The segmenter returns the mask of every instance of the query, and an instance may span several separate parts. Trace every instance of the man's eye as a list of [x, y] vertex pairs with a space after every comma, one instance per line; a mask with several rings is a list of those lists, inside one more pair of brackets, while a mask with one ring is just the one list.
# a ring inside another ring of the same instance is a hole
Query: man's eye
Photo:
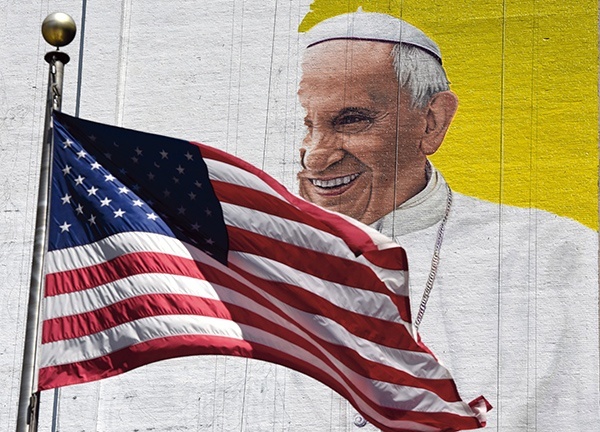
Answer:
[[334, 129], [338, 132], [343, 133], [357, 133], [368, 129], [372, 124], [374, 120], [370, 117], [365, 115], [353, 114], [348, 114], [334, 119], [333, 124]]

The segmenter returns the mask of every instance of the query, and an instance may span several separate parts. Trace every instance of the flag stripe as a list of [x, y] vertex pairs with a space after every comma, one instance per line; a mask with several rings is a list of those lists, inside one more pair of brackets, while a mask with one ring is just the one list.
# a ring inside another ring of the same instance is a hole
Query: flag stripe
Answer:
[[133, 231], [128, 231], [114, 234], [92, 243], [85, 245], [50, 251], [45, 262], [47, 274], [56, 273], [88, 267], [104, 263], [128, 253], [145, 252], [152, 252], [163, 253], [184, 258], [192, 259], [192, 254], [187, 245], [177, 239], [154, 233], [145, 233]]
[[[344, 248], [337, 248], [348, 255], [355, 256], [356, 250], [347, 248], [348, 246], [335, 230], [318, 219], [307, 217], [302, 210], [286, 201], [263, 192], [235, 184], [213, 181], [213, 185], [216, 194], [225, 209], [228, 205], [245, 209], [249, 215], [261, 217], [256, 223], [246, 224], [246, 228], [260, 229], [260, 226], [273, 228], [281, 226], [283, 228], [287, 226], [293, 227], [295, 235], [282, 230], [271, 235], [282, 235], [293, 244], [310, 236], [314, 231], [319, 231], [328, 236], [333, 245], [340, 245]], [[241, 217], [229, 211], [224, 212], [225, 220], [230, 224], [234, 223], [255, 222]], [[328, 243], [321, 244], [313, 242], [314, 247], [324, 246]], [[272, 223], [274, 217], [280, 218], [276, 225]], [[369, 238], [369, 247], [373, 247]], [[260, 211], [253, 210], [260, 207]]]
[[[210, 284], [202, 279], [208, 277], [212, 280], [224, 279], [231, 288], [244, 293], [256, 301], [267, 304], [276, 300], [308, 313], [317, 314], [340, 323], [350, 332], [360, 337], [366, 338], [383, 345], [392, 347], [397, 346], [399, 337], [410, 337], [410, 333], [404, 324], [387, 321], [374, 317], [370, 317], [339, 307], [309, 291], [287, 284], [284, 289], [279, 285], [263, 283], [263, 296], [248, 290], [247, 285], [207, 267], [201, 273], [197, 262], [161, 254], [138, 253], [126, 255], [99, 266], [47, 276], [47, 287], [49, 291], [57, 291], [55, 287], [63, 287], [76, 283], [77, 292], [68, 295], [68, 299], [63, 295], [47, 296], [45, 300], [45, 320], [90, 311], [135, 295], [161, 291], [163, 285], [173, 284], [173, 292], [179, 294], [192, 294], [197, 293], [203, 297], [218, 298]], [[421, 348], [413, 339], [408, 339], [404, 348], [420, 352]], [[246, 275], [248, 280], [252, 279], [251, 275]]]
[[[320, 362], [313, 363], [313, 359], [298, 359], [282, 352], [240, 339], [221, 336], [186, 334], [186, 335], [166, 337], [140, 343], [119, 351], [85, 362], [68, 364], [55, 367], [45, 367], [40, 370], [40, 389], [46, 389], [46, 383], [55, 379], [61, 380], [61, 384], [65, 385], [95, 380], [97, 375], [105, 378], [157, 361], [175, 357], [203, 354], [225, 354], [252, 358], [275, 362], [291, 368], [297, 368], [307, 372], [312, 376], [323, 378], [323, 382], [358, 405], [357, 400], [344, 386], [336, 384], [332, 377]], [[455, 430], [476, 428], [480, 425], [476, 418], [456, 413], [411, 411], [382, 407], [383, 415], [361, 403], [361, 411], [369, 421], [380, 428], [389, 430], [436, 431], [448, 430], [447, 425], [452, 424]], [[110, 367], [118, 364], [122, 369], [116, 370]], [[413, 396], [418, 398], [418, 394], [412, 395], [406, 393], [407, 397]], [[459, 405], [459, 411], [466, 411]], [[422, 399], [423, 405], [428, 402]]]
[[[126, 262], [115, 261], [115, 269], [104, 271], [108, 262], [118, 257], [111, 251], [115, 244], [120, 244], [124, 251], [139, 252], [165, 252], [170, 255], [198, 261], [207, 267], [202, 269], [202, 275], [213, 270], [213, 265], [222, 270], [215, 278], [221, 275], [229, 274], [224, 266], [219, 266], [210, 258], [192, 246], [183, 244], [179, 240], [157, 234], [139, 233], [131, 232], [116, 235], [86, 246], [50, 252], [47, 259], [47, 266], [56, 270], [48, 276], [47, 289], [47, 296], [89, 287], [97, 283], [108, 283], [126, 272], [134, 271], [138, 268], [143, 269], [152, 262], [144, 263], [139, 260], [128, 263], [126, 258], [122, 258]], [[263, 281], [299, 287], [310, 295], [316, 295], [344, 309], [366, 316], [371, 316], [388, 321], [399, 321], [398, 312], [387, 294], [376, 293], [326, 282], [320, 279], [271, 260], [264, 259], [259, 256], [232, 252], [230, 256], [231, 265], [237, 265], [247, 278], [259, 283]], [[72, 265], [73, 261], [82, 260], [82, 256], [91, 255], [98, 259], [81, 262], [81, 270], [66, 274], [58, 283], [53, 279], [59, 277], [59, 272], [79, 268]], [[268, 275], [269, 279], [259, 278], [255, 275], [262, 265], [267, 266], [275, 272]], [[160, 271], [162, 264], [157, 262], [154, 267], [148, 267], [149, 271]], [[280, 290], [281, 286], [269, 284], [264, 289]], [[304, 295], [301, 291], [293, 293], [300, 296], [298, 300], [303, 300]], [[380, 303], [387, 304], [393, 307], [383, 308]], [[102, 254], [105, 261], [99, 259]], [[179, 263], [184, 266], [185, 261]]]
[[[44, 342], [54, 341], [58, 339], [53, 331], [60, 329], [60, 325], [66, 325], [70, 328], [76, 328], [78, 333], [68, 332], [74, 338], [97, 331], [97, 327], [90, 330], [84, 321], [75, 326], [68, 323], [78, 319], [77, 314], [97, 310], [100, 303], [89, 305], [89, 299], [98, 296], [106, 296], [105, 304], [113, 304], [138, 295], [168, 292], [164, 287], [169, 285], [180, 286], [179, 292], [186, 294], [191, 291], [194, 296], [209, 299], [219, 298], [229, 305], [240, 305], [251, 310], [261, 309], [265, 315], [271, 316], [274, 321], [281, 321], [281, 318], [271, 314], [271, 310], [280, 315], [287, 324], [294, 325], [300, 323], [300, 327], [316, 336], [320, 330], [319, 324], [326, 325], [328, 332], [320, 332], [321, 336], [334, 343], [341, 344], [343, 340], [348, 347], [355, 349], [360, 347], [365, 357], [392, 365], [396, 365], [392, 358], [400, 353], [405, 359], [406, 364], [399, 368], [419, 377], [425, 369], [431, 378], [441, 379], [449, 377], [446, 370], [433, 363], [422, 369], [423, 364], [432, 363], [433, 357], [422, 352], [406, 350], [411, 344], [407, 342], [406, 347], [400, 351], [392, 347], [388, 349], [381, 345], [377, 339], [381, 339], [377, 333], [373, 332], [364, 335], [352, 333], [366, 333], [354, 322], [350, 321], [347, 325], [349, 329], [329, 318], [304, 312], [283, 303], [274, 298], [266, 298], [256, 295], [249, 297], [224, 287], [216, 285], [209, 285], [204, 281], [195, 282], [193, 278], [183, 278], [163, 277], [155, 274], [143, 277], [129, 278], [121, 283], [116, 283], [96, 289], [101, 292], [82, 296], [81, 301], [71, 298], [69, 310], [62, 310], [63, 314], [50, 319], [43, 332]], [[397, 341], [410, 335], [401, 336], [402, 328], [396, 332], [392, 326], [388, 326], [388, 339]], [[48, 310], [53, 311], [60, 308], [63, 299], [46, 299]], [[359, 323], [370, 327], [371, 322]], [[368, 354], [370, 350], [378, 354]], [[109, 325], [108, 317], [105, 324]], [[409, 364], [416, 367], [408, 368]], [[415, 343], [413, 348], [419, 347]]]
[[[339, 237], [324, 229], [306, 224], [303, 219], [293, 220], [292, 217], [298, 215], [286, 215], [281, 209], [286, 207], [287, 203], [281, 202], [275, 202], [269, 203], [269, 209], [274, 208], [279, 210], [267, 213], [240, 205], [225, 202], [222, 203], [226, 224], [231, 227], [239, 228], [262, 235], [266, 237], [279, 240], [289, 245], [294, 245], [341, 258], [356, 259], [357, 257], [349, 250], [347, 245]], [[365, 250], [362, 256], [367, 257], [369, 262], [392, 275], [396, 275], [398, 271], [406, 270], [408, 265], [404, 254], [397, 254], [398, 250], [388, 249], [388, 253], [378, 250], [374, 253]], [[244, 191], [244, 195], [251, 195], [251, 191]], [[258, 199], [252, 199], [251, 202], [255, 204]]]
[[[342, 239], [337, 231], [337, 227], [356, 224], [362, 225], [357, 221], [320, 209], [331, 220], [330, 224], [336, 229], [318, 219], [306, 215], [314, 211], [312, 207], [306, 208], [304, 201], [300, 201], [293, 195], [288, 196], [289, 201], [285, 200], [271, 189], [263, 190], [258, 190], [262, 184], [258, 182], [255, 189], [224, 181], [228, 180], [233, 181], [230, 175], [212, 182], [215, 192], [219, 198], [225, 210], [224, 214], [227, 224], [253, 230], [257, 228], [258, 222], [253, 218], [258, 217], [265, 221], [262, 225], [270, 229], [261, 233], [269, 237], [269, 232], [276, 226], [295, 227], [294, 222], [302, 225], [294, 230], [295, 235], [288, 235], [289, 231], [285, 229], [280, 230], [276, 233], [287, 243], [308, 247], [331, 246], [330, 250], [318, 249], [323, 252], [333, 253], [333, 245], [343, 245], [343, 251], [348, 254], [347, 244]], [[376, 233], [368, 237], [359, 227], [355, 227], [356, 232], [349, 233], [352, 239], [356, 238], [363, 240], [361, 252], [368, 255], [375, 264], [393, 270], [407, 270], [407, 262], [404, 254], [398, 254], [396, 249], [393, 254], [368, 254], [372, 250], [383, 249], [392, 245], [389, 241]], [[323, 236], [328, 236], [323, 242], [307, 241], [301, 241], [306, 238], [313, 240], [312, 234], [318, 233]], [[238, 212], [246, 212], [244, 216], [233, 213], [233, 207], [239, 207]], [[251, 180], [255, 180], [254, 175], [244, 171], [244, 175], [249, 176]], [[214, 166], [216, 161], [206, 160], [209, 167]], [[272, 217], [281, 219], [274, 225]], [[350, 245], [352, 252], [359, 247]], [[376, 240], [382, 243], [372, 243]], [[253, 210], [260, 207], [260, 211]], [[255, 185], [250, 181], [246, 182]]]
[[[197, 264], [191, 261], [183, 262], [177, 261], [172, 268], [165, 267], [169, 262], [168, 257], [159, 255], [135, 254], [107, 263], [114, 267], [105, 272], [111, 275], [118, 275], [133, 269], [137, 271], [158, 271], [171, 274], [178, 272], [185, 276], [220, 280], [232, 288], [244, 293], [256, 301], [268, 305], [277, 301], [284, 305], [286, 301], [302, 308], [308, 313], [318, 313], [327, 318], [337, 321], [352, 333], [372, 339], [376, 343], [391, 346], [396, 346], [400, 337], [407, 337], [409, 334], [403, 324], [397, 324], [374, 318], [370, 318], [330, 305], [323, 299], [313, 299], [313, 294], [300, 290], [284, 295], [285, 291], [276, 285], [269, 289], [270, 285], [265, 283], [261, 295], [258, 288], [249, 291], [250, 284], [244, 284], [242, 279], [221, 272], [208, 266], [203, 266], [203, 272], [198, 271]], [[83, 304], [90, 308], [95, 308], [104, 303], [121, 300], [119, 289], [131, 294], [139, 290], [138, 285], [145, 281], [144, 287], [153, 281], [135, 280], [131, 277], [122, 284], [110, 284], [96, 288], [94, 293], [84, 292], [79, 296], [83, 299], [77, 300], [72, 294], [69, 302], [51, 297], [45, 298], [47, 318], [80, 313], [88, 310], [76, 305]], [[53, 291], [54, 285], [66, 285], [58, 275], [48, 276], [48, 288]], [[404, 349], [421, 350], [421, 346], [409, 338]], [[76, 279], [72, 274], [62, 274], [65, 281]], [[178, 282], [171, 276], [165, 277], [165, 282]], [[93, 274], [100, 274], [104, 272], [91, 268]], [[92, 298], [102, 299], [95, 303]], [[93, 280], [99, 284], [105, 281]], [[132, 258], [131, 262], [124, 258]], [[159, 277], [155, 274], [153, 280]], [[313, 306], [323, 304], [318, 308]], [[152, 261], [156, 261], [156, 268]]]
[[[404, 320], [399, 314], [397, 306], [388, 295], [372, 292], [325, 281], [286, 266], [276, 261], [271, 261], [256, 255], [232, 252], [230, 256], [230, 265], [241, 277], [275, 296], [281, 291], [280, 297], [285, 295], [291, 303], [318, 302], [311, 307], [319, 308], [319, 302], [324, 301], [341, 310], [343, 315], [346, 311], [367, 317], [379, 319], [388, 323], [398, 323], [410, 328], [410, 320]], [[261, 266], [270, 269], [271, 273], [268, 279], [262, 276], [260, 270]], [[206, 268], [206, 273], [212, 270]]]
[[[224, 210], [224, 217], [227, 225], [279, 240], [288, 244], [310, 249], [317, 252], [325, 253], [342, 258], [352, 259], [356, 256], [349, 250], [345, 242], [335, 235], [325, 230], [305, 224], [301, 219], [295, 220], [285, 215], [285, 211], [281, 211], [288, 203], [276, 202], [270, 203], [269, 210], [279, 214], [271, 214], [235, 203], [221, 202]], [[246, 195], [251, 193], [244, 191]]]
[[[362, 402], [371, 406], [380, 413], [397, 408], [403, 411], [407, 409], [433, 413], [443, 411], [462, 415], [468, 412], [465, 402], [446, 402], [437, 395], [426, 390], [374, 380], [377, 384], [377, 393], [371, 394], [370, 380], [358, 374], [333, 357], [326, 350], [322, 350], [324, 357], [313, 350], [307, 350], [296, 343], [292, 334], [292, 340], [284, 339], [270, 331], [225, 319], [203, 316], [178, 315], [150, 317], [128, 322], [113, 328], [82, 338], [48, 344], [49, 357], [68, 355], [72, 345], [82, 346], [86, 348], [82, 353], [76, 353], [70, 358], [71, 362], [82, 362], [106, 354], [97, 348], [99, 341], [109, 341], [116, 351], [132, 346], [132, 340], [143, 342], [186, 334], [210, 335], [240, 339], [250, 342], [254, 350], [267, 348], [282, 354], [286, 353], [289, 358], [308, 359], [322, 370], [321, 374], [335, 376], [337, 382], [359, 397], [366, 399]], [[422, 398], [414, 398], [415, 391], [421, 393]], [[324, 379], [319, 375], [318, 380]], [[448, 381], [439, 381], [443, 384]]]
[[[289, 349], [289, 342], [298, 346], [327, 362], [332, 358], [345, 367], [342, 376], [354, 373], [358, 376], [404, 386], [420, 387], [428, 390], [449, 402], [459, 401], [453, 383], [447, 375], [444, 379], [421, 378], [413, 376], [433, 364], [431, 357], [408, 352], [398, 354], [398, 350], [382, 351], [389, 358], [383, 358], [375, 345], [370, 350], [366, 341], [357, 340], [330, 320], [327, 325], [332, 335], [324, 334], [317, 336], [315, 331], [316, 327], [310, 315], [300, 315], [296, 325], [289, 322], [266, 308], [255, 308], [243, 307], [227, 301], [221, 303], [215, 300], [184, 295], [154, 294], [126, 300], [92, 312], [48, 321], [48, 333], [55, 334], [63, 328], [69, 338], [82, 340], [86, 336], [92, 336], [128, 322], [152, 316], [157, 310], [160, 315], [186, 315], [186, 320], [192, 315], [220, 318], [263, 330], [288, 342], [286, 346], [274, 348]], [[407, 365], [412, 365], [412, 373], [391, 367], [396, 362], [389, 360], [399, 355], [403, 357]], [[326, 339], [337, 341], [345, 341], [347, 346], [335, 345]], [[363, 347], [362, 357], [358, 355], [355, 350], [358, 345]], [[355, 386], [348, 379], [347, 385]]]
[[[331, 255], [292, 245], [283, 241], [271, 238], [245, 230], [229, 226], [228, 231], [231, 237], [230, 250], [256, 255], [260, 255], [289, 267], [298, 267], [298, 260], [303, 257], [306, 261], [302, 268], [303, 272], [327, 281], [339, 284], [390, 295], [393, 293], [377, 276], [371, 269], [366, 266], [359, 272], [353, 272], [352, 269], [362, 265], [356, 261]], [[327, 258], [328, 265], [324, 267], [322, 261]], [[339, 271], [331, 271], [332, 267]]]

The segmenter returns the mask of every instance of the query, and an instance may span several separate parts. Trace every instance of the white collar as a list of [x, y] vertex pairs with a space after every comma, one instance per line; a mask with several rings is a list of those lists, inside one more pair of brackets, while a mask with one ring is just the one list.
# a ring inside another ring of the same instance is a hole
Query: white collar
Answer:
[[423, 190], [400, 205], [393, 211], [370, 225], [385, 235], [393, 238], [431, 227], [439, 222], [443, 218], [447, 204], [448, 188], [445, 180], [439, 171], [429, 163], [427, 167], [429, 178], [427, 184]]

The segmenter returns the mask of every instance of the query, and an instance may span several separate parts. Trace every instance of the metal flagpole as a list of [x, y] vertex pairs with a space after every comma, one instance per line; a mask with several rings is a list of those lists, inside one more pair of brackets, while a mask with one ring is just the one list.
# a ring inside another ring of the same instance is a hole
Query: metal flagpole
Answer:
[[39, 313], [43, 288], [44, 268], [44, 259], [47, 248], [47, 226], [50, 194], [53, 135], [52, 130], [52, 111], [61, 109], [64, 65], [69, 62], [70, 58], [66, 53], [59, 51], [59, 47], [67, 45], [74, 39], [76, 31], [75, 23], [69, 15], [62, 13], [55, 13], [48, 15], [42, 24], [42, 33], [45, 40], [50, 44], [56, 47], [55, 51], [49, 52], [45, 55], [45, 59], [49, 64], [49, 70], [44, 133], [38, 193], [38, 199], [30, 287], [22, 368], [18, 415], [16, 432], [37, 432], [40, 393], [37, 389], [37, 355], [39, 324]]

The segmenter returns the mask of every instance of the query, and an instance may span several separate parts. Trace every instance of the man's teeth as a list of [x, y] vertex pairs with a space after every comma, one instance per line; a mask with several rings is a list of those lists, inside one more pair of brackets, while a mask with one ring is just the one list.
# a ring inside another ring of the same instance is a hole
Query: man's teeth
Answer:
[[347, 176], [335, 178], [336, 179], [326, 180], [312, 179], [310, 180], [313, 185], [322, 188], [332, 188], [342, 186], [348, 184], [357, 178], [361, 174], [355, 173], [357, 174], [352, 174]]

